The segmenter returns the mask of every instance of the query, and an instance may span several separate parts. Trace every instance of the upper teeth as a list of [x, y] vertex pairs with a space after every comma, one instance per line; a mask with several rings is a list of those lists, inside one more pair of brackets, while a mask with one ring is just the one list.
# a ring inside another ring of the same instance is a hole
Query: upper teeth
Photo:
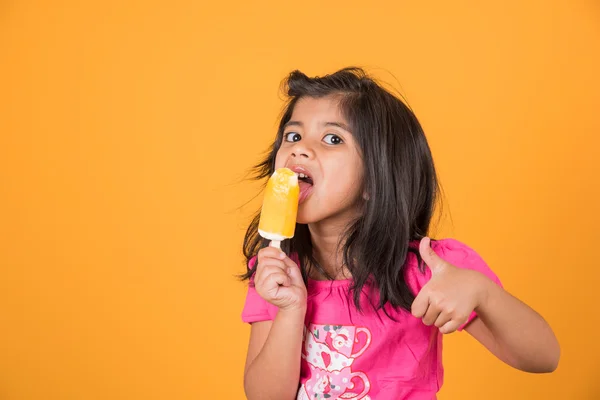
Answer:
[[302, 178], [308, 178], [308, 176], [302, 173], [299, 173], [299, 177]]

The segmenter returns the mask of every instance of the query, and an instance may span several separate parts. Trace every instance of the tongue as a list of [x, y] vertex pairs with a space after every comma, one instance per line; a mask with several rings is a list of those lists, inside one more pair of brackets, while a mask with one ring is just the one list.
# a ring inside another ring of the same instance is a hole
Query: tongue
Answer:
[[306, 197], [312, 189], [313, 185], [307, 182], [301, 180], [297, 183], [299, 183], [299, 187], [300, 191], [299, 201], [302, 202]]

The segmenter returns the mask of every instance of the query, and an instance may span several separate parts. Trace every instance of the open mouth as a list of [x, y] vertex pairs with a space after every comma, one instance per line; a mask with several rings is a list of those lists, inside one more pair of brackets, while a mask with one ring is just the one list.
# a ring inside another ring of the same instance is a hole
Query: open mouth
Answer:
[[312, 191], [313, 187], [313, 182], [312, 178], [304, 173], [298, 173], [299, 189], [300, 187], [299, 203], [303, 203], [305, 201]]
[[299, 173], [298, 176], [299, 181], [302, 182], [306, 183], [312, 186], [313, 185], [313, 181], [311, 177], [303, 173]]
[[310, 174], [306, 167], [299, 165], [293, 165], [290, 169], [296, 173], [298, 177], [299, 186], [300, 190], [299, 203], [305, 201], [312, 192], [314, 184], [313, 178]]

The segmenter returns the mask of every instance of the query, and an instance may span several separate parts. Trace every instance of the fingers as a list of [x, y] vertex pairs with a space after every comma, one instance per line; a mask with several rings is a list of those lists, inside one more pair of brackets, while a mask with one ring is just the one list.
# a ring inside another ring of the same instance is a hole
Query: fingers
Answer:
[[280, 269], [274, 267], [270, 267], [267, 273], [263, 280], [265, 286], [268, 291], [271, 291], [276, 288], [278, 289], [279, 286], [286, 286], [286, 287], [291, 285], [291, 280], [289, 276]]
[[262, 281], [266, 279], [270, 275], [275, 273], [279, 273], [287, 276], [286, 267], [283, 261], [279, 260], [267, 259], [262, 262], [257, 270], [255, 277], [255, 281]]
[[425, 314], [422, 319], [424, 324], [428, 326], [432, 326], [442, 311], [436, 306], [434, 304], [430, 303]]
[[266, 287], [264, 288], [272, 292], [276, 285], [281, 286], [300, 285], [304, 285], [301, 272], [299, 268], [294, 261], [287, 257], [285, 253], [275, 248], [267, 247], [259, 251], [258, 256], [258, 265], [255, 277], [255, 282], [259, 282]]
[[257, 272], [256, 270], [255, 280], [260, 280], [264, 275], [266, 267], [270, 266], [279, 268], [284, 271], [286, 267], [283, 260], [286, 256], [282, 251], [271, 247], [267, 247], [260, 250], [257, 257], [258, 259]]
[[468, 319], [456, 315], [449, 309], [443, 309], [433, 304], [430, 304], [422, 320], [425, 325], [430, 326], [434, 325], [439, 328], [441, 333], [446, 334], [456, 331]]
[[452, 320], [452, 316], [450, 312], [445, 310], [442, 310], [438, 315], [433, 324], [437, 327], [440, 328]]
[[[265, 266], [270, 265], [277, 266], [281, 268], [287, 273], [294, 273], [294, 275], [301, 278], [301, 273], [297, 264], [292, 260], [282, 251], [271, 247], [267, 247], [260, 250], [258, 254], [258, 266]], [[258, 276], [258, 269], [257, 274]]]
[[268, 247], [264, 248], [259, 251], [257, 257], [259, 265], [264, 259], [269, 258], [277, 259], [281, 260], [285, 258], [286, 258], [286, 254], [282, 251], [279, 249], [272, 247]]
[[453, 332], [459, 328], [467, 319], [463, 315], [456, 312], [452, 307], [442, 304], [431, 297], [426, 291], [422, 291], [416, 298], [412, 305], [411, 310], [413, 316], [422, 319], [422, 321], [425, 325], [430, 326], [434, 325], [440, 329], [440, 332], [445, 334]]
[[297, 309], [305, 312], [307, 293], [300, 268], [283, 252], [279, 248], [267, 247], [260, 250], [257, 255], [258, 262], [254, 276], [254, 286], [257, 293], [266, 301], [276, 306], [281, 310], [290, 310]]
[[427, 236], [420, 241], [419, 251], [422, 258], [426, 265], [429, 267], [433, 274], [437, 273], [441, 268], [444, 264], [444, 260], [440, 258], [430, 246], [431, 240]]
[[297, 264], [287, 256], [283, 261], [286, 267], [286, 273], [290, 276], [292, 284], [299, 286], [301, 285], [304, 286], [304, 282], [301, 271]]
[[417, 296], [413, 302], [411, 308], [412, 315], [417, 318], [422, 318], [426, 313], [428, 309], [429, 305], [429, 298], [425, 291], [421, 291]]
[[454, 319], [453, 319], [444, 324], [441, 328], [440, 326], [440, 332], [444, 334], [447, 334], [456, 331], [466, 320], [465, 321], [461, 321]]
[[[285, 271], [283, 262], [277, 260], [267, 259], [264, 263], [268, 263], [267, 265], [263, 264], [259, 264], [259, 268], [255, 278], [255, 286], [259, 294], [267, 299], [279, 299], [282, 294], [281, 292], [281, 288], [290, 287], [292, 283], [289, 275]], [[277, 262], [281, 265], [272, 265], [271, 263], [275, 264]]]

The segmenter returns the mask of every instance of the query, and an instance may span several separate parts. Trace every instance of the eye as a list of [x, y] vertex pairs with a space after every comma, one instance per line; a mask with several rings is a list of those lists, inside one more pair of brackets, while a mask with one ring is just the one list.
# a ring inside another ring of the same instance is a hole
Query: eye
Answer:
[[333, 145], [337, 145], [343, 143], [343, 140], [338, 136], [334, 134], [328, 134], [322, 139], [328, 144]]
[[296, 142], [301, 140], [301, 138], [300, 134], [293, 132], [289, 132], [291, 133], [284, 134], [284, 140], [288, 142]]

